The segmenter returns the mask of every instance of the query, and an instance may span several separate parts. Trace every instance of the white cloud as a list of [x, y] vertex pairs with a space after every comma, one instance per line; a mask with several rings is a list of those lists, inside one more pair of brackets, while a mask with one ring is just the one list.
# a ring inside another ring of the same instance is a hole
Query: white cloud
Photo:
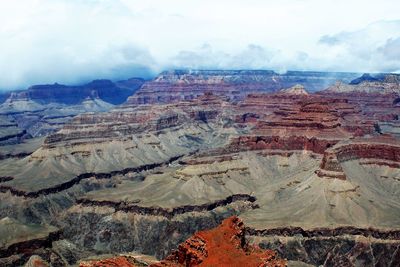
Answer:
[[280, 70], [297, 69], [367, 71], [387, 71], [400, 69], [400, 60], [398, 56], [400, 6], [396, 0], [367, 1], [359, 0], [283, 0], [279, 1], [257, 0], [113, 0], [24, 0], [16, 1], [0, 0], [0, 89], [24, 87], [31, 84], [57, 82], [72, 83], [103, 77], [117, 79], [137, 75], [148, 75], [170, 67], [215, 68], [263, 68]]
[[362, 29], [350, 32], [341, 32], [336, 34], [323, 36], [320, 40], [321, 44], [326, 45], [326, 48], [333, 51], [337, 60], [332, 60], [337, 66], [337, 68], [345, 68], [352, 67], [357, 70], [372, 72], [394, 72], [400, 70], [400, 20], [394, 20], [390, 21], [381, 21], [373, 23]]

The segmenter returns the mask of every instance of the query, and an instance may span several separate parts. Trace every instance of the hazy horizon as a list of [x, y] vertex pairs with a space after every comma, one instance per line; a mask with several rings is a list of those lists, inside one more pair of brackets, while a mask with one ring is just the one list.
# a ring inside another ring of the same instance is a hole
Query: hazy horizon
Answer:
[[220, 1], [202, 0], [185, 1], [175, 0], [168, 1], [154, 0], [145, 1], [129, 0], [71, 0], [21, 0], [21, 1], [0, 1], [0, 90], [23, 89], [34, 84], [51, 84], [55, 82], [66, 84], [79, 84], [98, 78], [117, 80], [133, 77], [150, 78], [165, 70], [178, 69], [258, 69], [273, 70], [280, 73], [290, 70], [372, 73], [400, 72], [400, 8], [396, 1], [390, 0], [365, 2], [360, 0], [346, 1], [289, 0], [275, 1], [247, 0]]
[[166, 69], [154, 74], [150, 75], [138, 76], [128, 76], [120, 78], [116, 77], [116, 78], [95, 77], [92, 79], [87, 79], [81, 80], [74, 82], [63, 82], [57, 81], [40, 83], [30, 84], [24, 87], [16, 88], [14, 89], [0, 88], [0, 92], [16, 91], [20, 91], [27, 90], [29, 87], [39, 85], [50, 85], [57, 84], [69, 86], [81, 86], [96, 80], [110, 80], [114, 82], [137, 78], [141, 78], [145, 80], [150, 80], [165, 72], [176, 71], [273, 71], [279, 75], [283, 75], [289, 72], [297, 72], [295, 71], [304, 72], [317, 72], [337, 74], [344, 73], [350, 73], [357, 74], [361, 76], [364, 74], [369, 74], [373, 76], [380, 74], [393, 74], [400, 75], [400, 73], [396, 72], [362, 72], [340, 71], [330, 71], [308, 70], [291, 70], [291, 69], [281, 72], [271, 69], [211, 69], [213, 68], [205, 69], [179, 68], [174, 68], [170, 69]]

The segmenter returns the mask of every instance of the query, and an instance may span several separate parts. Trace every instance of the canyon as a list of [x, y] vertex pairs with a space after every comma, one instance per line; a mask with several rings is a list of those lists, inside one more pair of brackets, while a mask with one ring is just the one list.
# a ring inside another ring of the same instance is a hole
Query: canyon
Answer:
[[108, 80], [95, 80], [83, 85], [69, 86], [60, 84], [36, 85], [32, 86], [25, 90], [21, 90], [0, 94], [0, 145], [12, 145], [24, 142], [24, 141], [33, 137], [42, 137], [54, 132], [61, 128], [67, 122], [75, 116], [82, 113], [91, 112], [101, 112], [110, 110], [116, 105], [123, 103], [127, 97], [137, 90], [145, 81], [140, 78], [131, 78], [131, 79], [115, 82]]
[[[239, 266], [245, 262], [252, 266], [393, 266], [400, 265], [400, 123], [399, 119], [400, 79], [397, 74], [362, 75], [342, 73], [289, 72], [280, 75], [270, 71], [166, 71], [152, 80], [143, 82], [138, 89], [123, 101], [113, 102], [102, 97], [101, 89], [91, 88], [82, 99], [59, 104], [40, 102], [36, 98], [53, 99], [42, 87], [13, 95], [0, 106], [0, 150], [0, 223], [7, 233], [1, 233], [0, 266], [11, 266], [40, 261], [56, 266], [74, 265], [89, 266], [204, 266]], [[33, 122], [31, 116], [38, 116], [41, 123], [49, 120], [45, 112], [55, 115], [61, 104], [69, 117], [50, 130], [42, 126], [38, 135], [35, 126], [23, 126]], [[138, 81], [116, 82], [115, 87], [131, 86]], [[37, 95], [28, 92], [39, 89]]]

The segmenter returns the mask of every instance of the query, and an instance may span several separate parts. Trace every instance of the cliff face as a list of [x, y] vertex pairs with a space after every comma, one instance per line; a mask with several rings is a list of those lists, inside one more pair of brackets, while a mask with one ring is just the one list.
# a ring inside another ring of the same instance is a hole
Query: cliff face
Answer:
[[193, 99], [209, 91], [217, 95], [222, 95], [227, 96], [232, 100], [242, 100], [248, 93], [263, 92], [275, 92], [282, 89], [294, 86], [299, 83], [313, 91], [325, 89], [327, 85], [332, 84], [337, 80], [349, 81], [351, 79], [356, 77], [356, 74], [348, 73], [327, 73], [290, 71], [284, 74], [278, 74], [272, 71], [208, 71], [171, 71], [162, 73], [152, 81], [146, 82], [138, 92], [127, 100], [128, 104], [143, 104], [166, 103], [176, 102], [182, 100], [188, 100]]
[[[360, 159], [369, 159], [368, 164], [374, 164], [396, 168], [400, 167], [400, 144], [397, 140], [387, 136], [388, 137], [383, 137], [367, 139], [356, 139], [351, 142], [341, 143], [325, 151], [321, 164], [322, 175], [323, 171], [328, 171], [342, 173], [341, 163], [348, 161]], [[343, 173], [341, 178], [344, 178]]]

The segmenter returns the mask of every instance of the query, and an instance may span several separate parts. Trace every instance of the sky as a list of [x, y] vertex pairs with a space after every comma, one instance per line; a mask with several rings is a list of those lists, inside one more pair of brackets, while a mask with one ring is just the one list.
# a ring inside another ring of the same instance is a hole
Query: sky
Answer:
[[33, 84], [54, 83], [76, 84], [98, 78], [117, 80], [137, 76], [149, 78], [164, 70], [173, 69], [270, 69], [282, 73], [288, 70], [343, 71], [360, 72], [400, 72], [400, 2], [396, 0], [200, 0], [8, 0], [0, 0], [0, 90], [23, 89]]

